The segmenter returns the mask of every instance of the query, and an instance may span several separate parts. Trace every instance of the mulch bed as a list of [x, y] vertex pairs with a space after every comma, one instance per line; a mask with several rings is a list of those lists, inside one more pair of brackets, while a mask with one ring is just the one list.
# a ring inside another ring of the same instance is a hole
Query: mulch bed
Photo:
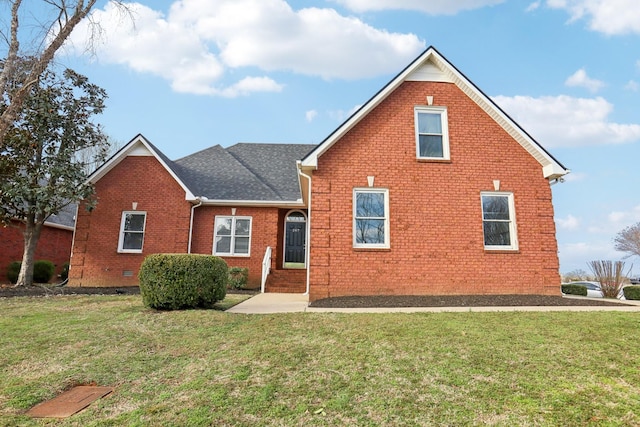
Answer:
[[620, 303], [599, 299], [582, 299], [564, 298], [560, 296], [522, 295], [448, 295], [446, 296], [355, 296], [327, 298], [314, 301], [309, 306], [328, 308], [362, 308], [385, 307], [460, 307], [533, 306], [619, 306]]
[[[329, 298], [317, 300], [311, 303], [311, 307], [338, 308], [406, 307], [473, 307], [518, 306], [611, 306], [621, 304], [603, 299], [582, 299], [564, 298], [560, 296], [522, 295], [447, 295], [445, 296], [354, 296]], [[75, 287], [44, 285], [37, 285], [16, 288], [11, 285], [0, 285], [0, 298], [19, 297], [40, 297], [62, 295], [134, 295], [140, 292], [138, 287]], [[228, 293], [256, 294], [257, 290], [228, 290]]]

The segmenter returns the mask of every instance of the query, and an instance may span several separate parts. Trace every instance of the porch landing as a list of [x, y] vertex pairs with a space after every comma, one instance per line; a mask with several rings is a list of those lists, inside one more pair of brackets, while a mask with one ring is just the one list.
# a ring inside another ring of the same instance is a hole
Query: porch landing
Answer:
[[308, 295], [297, 293], [260, 293], [241, 303], [227, 310], [228, 313], [255, 314], [287, 313], [298, 312], [304, 312], [309, 304]]

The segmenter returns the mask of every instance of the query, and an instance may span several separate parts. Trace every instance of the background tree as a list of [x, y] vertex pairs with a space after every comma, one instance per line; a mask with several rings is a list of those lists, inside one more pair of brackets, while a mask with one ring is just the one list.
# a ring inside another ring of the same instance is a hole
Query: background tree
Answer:
[[615, 246], [615, 250], [627, 253], [627, 257], [634, 256], [640, 256], [640, 222], [639, 222], [624, 229], [618, 233], [614, 239]]
[[[10, 22], [4, 22], [4, 28], [0, 27], [0, 43], [6, 43], [6, 55], [0, 47], [0, 58], [3, 58], [0, 74], [0, 144], [16, 119], [25, 100], [29, 95], [30, 88], [48, 68], [56, 53], [68, 38], [78, 23], [88, 17], [97, 0], [29, 0], [24, 8], [22, 0], [8, 0], [0, 2], [0, 16], [8, 17]], [[26, 73], [20, 72], [21, 58], [30, 55], [33, 59]], [[31, 18], [28, 26], [21, 25], [21, 18]], [[18, 81], [20, 90], [11, 90], [12, 82]], [[127, 11], [126, 6], [119, 1], [110, 0], [118, 4], [123, 11]], [[22, 49], [21, 42], [28, 42], [27, 50]], [[99, 26], [93, 25], [94, 32], [99, 30]], [[37, 32], [33, 22], [41, 28]], [[4, 13], [5, 9], [11, 13]], [[25, 7], [31, 8], [25, 11]], [[24, 26], [26, 30], [21, 31]]]
[[[29, 86], [23, 106], [3, 139], [3, 145], [0, 151], [0, 219], [5, 225], [17, 220], [24, 224], [24, 249], [21, 269], [16, 286], [29, 285], [33, 280], [33, 265], [35, 249], [44, 223], [50, 215], [58, 213], [66, 205], [84, 199], [92, 203], [93, 187], [87, 184], [87, 162], [103, 162], [109, 149], [108, 140], [99, 126], [91, 121], [92, 116], [103, 111], [106, 94], [103, 89], [90, 83], [87, 78], [67, 69], [61, 77], [47, 70], [36, 83]], [[82, 162], [77, 154], [89, 150], [94, 154], [91, 158]]]
[[600, 283], [600, 287], [604, 297], [609, 298], [617, 298], [620, 293], [626, 277], [624, 271], [625, 263], [622, 261], [613, 262], [608, 260], [597, 260], [588, 262], [589, 267], [593, 273], [595, 280]]

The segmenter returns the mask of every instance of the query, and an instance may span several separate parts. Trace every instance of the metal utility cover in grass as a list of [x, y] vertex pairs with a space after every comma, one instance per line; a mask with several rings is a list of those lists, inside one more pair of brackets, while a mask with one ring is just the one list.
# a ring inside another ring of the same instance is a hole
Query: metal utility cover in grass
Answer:
[[110, 387], [90, 386], [77, 386], [48, 401], [43, 402], [35, 406], [27, 412], [27, 415], [37, 418], [66, 418], [80, 411], [88, 406], [96, 400], [110, 394], [114, 389]]

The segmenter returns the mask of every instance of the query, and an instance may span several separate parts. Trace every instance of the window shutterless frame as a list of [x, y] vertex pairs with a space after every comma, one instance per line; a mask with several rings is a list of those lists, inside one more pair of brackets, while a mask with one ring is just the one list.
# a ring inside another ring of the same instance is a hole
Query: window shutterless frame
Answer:
[[481, 192], [481, 202], [483, 225], [484, 247], [487, 250], [509, 250], [513, 251], [518, 250], [517, 228], [516, 226], [514, 197], [513, 193], [501, 192]]
[[146, 212], [142, 211], [123, 211], [122, 213], [120, 231], [119, 235], [118, 250], [119, 253], [141, 253], [143, 248], [146, 222]]
[[251, 239], [252, 217], [242, 216], [215, 216], [214, 231], [213, 254], [221, 256], [241, 256], [246, 257], [250, 256]]
[[384, 249], [390, 247], [389, 224], [389, 200], [388, 189], [372, 188], [357, 188], [353, 190], [353, 248], [377, 248]]
[[414, 108], [416, 150], [416, 155], [418, 159], [431, 160], [450, 160], [447, 108], [442, 107], [418, 106]]

